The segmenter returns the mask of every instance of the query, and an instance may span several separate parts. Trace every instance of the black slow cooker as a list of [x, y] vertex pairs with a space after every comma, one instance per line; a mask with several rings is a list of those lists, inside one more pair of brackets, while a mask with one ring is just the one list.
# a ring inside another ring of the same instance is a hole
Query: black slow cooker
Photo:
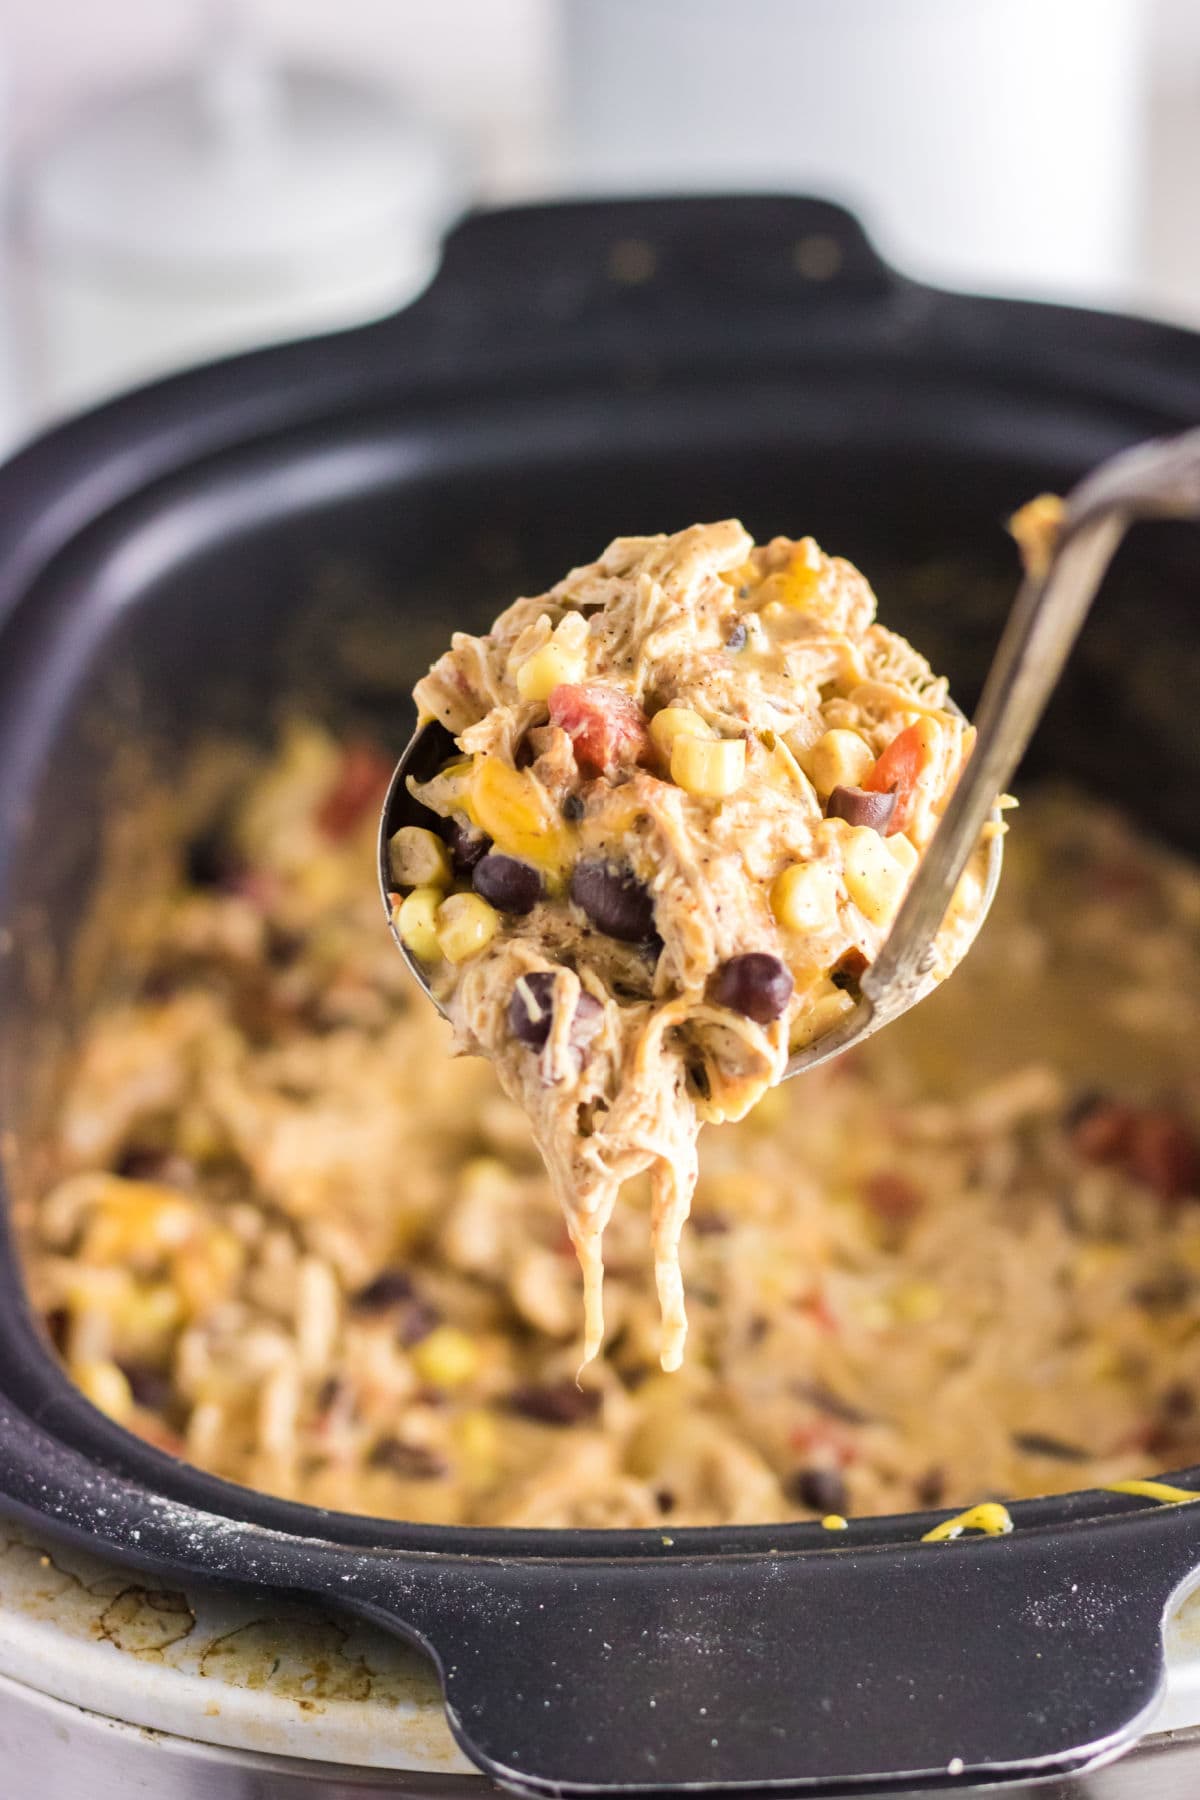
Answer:
[[[169, 784], [209, 733], [265, 737], [283, 700], [370, 724], [399, 748], [409, 731], [404, 689], [457, 622], [477, 629], [515, 591], [536, 591], [612, 537], [737, 513], [753, 532], [810, 531], [869, 571], [891, 622], [920, 644], [966, 698], [976, 691], [1016, 576], [1001, 521], [1030, 494], [1063, 486], [1114, 449], [1200, 420], [1200, 339], [1159, 325], [1046, 306], [954, 296], [909, 283], [882, 263], [847, 213], [811, 199], [761, 197], [559, 205], [477, 215], [454, 233], [434, 286], [405, 313], [360, 330], [224, 362], [131, 395], [50, 433], [0, 472], [0, 1101], [10, 1223], [0, 1267], [0, 1508], [140, 1568], [317, 1595], [404, 1633], [436, 1658], [452, 1726], [469, 1755], [502, 1783], [546, 1793], [778, 1787], [813, 1793], [926, 1790], [1075, 1770], [1113, 1756], [1144, 1728], [1161, 1688], [1163, 1609], [1200, 1572], [1200, 1510], [1090, 1492], [1016, 1505], [1010, 1537], [920, 1544], [935, 1515], [857, 1521], [838, 1539], [811, 1525], [661, 1532], [505, 1532], [398, 1525], [288, 1504], [208, 1477], [137, 1440], [90, 1407], [52, 1360], [24, 1295], [11, 1225], [36, 1177], [37, 1138], [92, 970], [107, 960], [88, 906], [110, 864], [115, 808], [128, 807], [131, 766]], [[1199, 538], [1166, 527], [1136, 532], [1122, 554], [1030, 759], [1114, 795], [1184, 847], [1200, 847], [1194, 698], [1200, 691]]]

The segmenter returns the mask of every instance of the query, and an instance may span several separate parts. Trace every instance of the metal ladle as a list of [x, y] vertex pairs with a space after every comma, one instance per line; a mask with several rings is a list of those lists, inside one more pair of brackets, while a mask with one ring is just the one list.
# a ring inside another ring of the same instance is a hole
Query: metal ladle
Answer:
[[[1011, 609], [977, 709], [975, 746], [877, 959], [861, 977], [858, 1002], [838, 1025], [789, 1058], [787, 1078], [835, 1057], [911, 1008], [928, 990], [936, 936], [960, 878], [1041, 717], [1121, 538], [1136, 519], [1200, 518], [1200, 429], [1121, 452], [1097, 467], [1067, 495], [1054, 539], [1041, 566], [1033, 559]], [[390, 900], [389, 839], [403, 823], [429, 823], [430, 815], [408, 792], [407, 776], [428, 780], [455, 750], [450, 734], [436, 722], [417, 729], [396, 767], [383, 808], [378, 846], [380, 884], [392, 932], [416, 979], [442, 1012], [424, 969], [395, 931]], [[989, 840], [980, 921], [985, 916], [997, 886], [1003, 858], [1003, 834]]]

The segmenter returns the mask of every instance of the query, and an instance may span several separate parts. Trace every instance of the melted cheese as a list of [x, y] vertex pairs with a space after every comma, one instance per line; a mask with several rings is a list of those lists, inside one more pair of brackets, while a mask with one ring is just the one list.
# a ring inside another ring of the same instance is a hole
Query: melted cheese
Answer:
[[921, 1538], [923, 1542], [952, 1541], [966, 1531], [976, 1531], [988, 1535], [1005, 1535], [1013, 1530], [1013, 1522], [1007, 1508], [999, 1502], [983, 1502], [972, 1507], [934, 1527]]
[[1178, 1505], [1200, 1500], [1200, 1493], [1152, 1480], [1132, 1479], [1105, 1484], [1108, 1491], [1150, 1499], [1166, 1505]]

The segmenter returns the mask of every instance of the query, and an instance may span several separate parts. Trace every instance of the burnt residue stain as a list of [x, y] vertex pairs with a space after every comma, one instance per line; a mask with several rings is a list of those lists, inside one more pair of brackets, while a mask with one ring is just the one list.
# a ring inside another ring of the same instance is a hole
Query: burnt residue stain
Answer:
[[20, 1571], [29, 1599], [36, 1608], [53, 1609], [64, 1593], [72, 1589], [83, 1591], [82, 1585], [76, 1577], [58, 1566], [49, 1555], [30, 1546], [10, 1539], [0, 1540], [0, 1557]]
[[165, 1649], [187, 1637], [195, 1627], [195, 1616], [185, 1596], [180, 1592], [128, 1586], [122, 1589], [109, 1603], [98, 1619], [98, 1637], [124, 1653], [153, 1660]]
[[288, 1619], [283, 1629], [279, 1618], [264, 1618], [244, 1625], [210, 1643], [200, 1658], [200, 1675], [252, 1690], [263, 1690], [298, 1703], [305, 1712], [319, 1711], [324, 1703], [334, 1701], [394, 1700], [391, 1696], [376, 1694], [375, 1673], [360, 1655], [348, 1651], [349, 1631], [331, 1619]]
[[134, 1585], [119, 1576], [105, 1575], [90, 1585], [58, 1564], [48, 1553], [11, 1539], [0, 1541], [0, 1557], [15, 1579], [18, 1609], [31, 1618], [44, 1618], [82, 1637], [109, 1644], [124, 1653], [148, 1660], [160, 1660], [163, 1651], [187, 1638], [196, 1626], [195, 1616], [185, 1596], [177, 1591]]

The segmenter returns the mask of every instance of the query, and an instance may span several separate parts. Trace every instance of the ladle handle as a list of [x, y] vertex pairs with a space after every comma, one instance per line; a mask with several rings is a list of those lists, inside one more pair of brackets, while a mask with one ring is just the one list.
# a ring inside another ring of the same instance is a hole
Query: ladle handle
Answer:
[[1131, 522], [1141, 518], [1200, 518], [1200, 429], [1175, 438], [1143, 445], [1110, 458], [1070, 493], [1046, 567], [1027, 573], [1006, 624], [976, 714], [977, 738], [974, 750], [903, 903], [885, 945], [861, 985], [879, 1021], [905, 1009], [927, 973], [933, 943], [957, 883], [1000, 793], [1010, 780], [1048, 703], [1116, 548]]

